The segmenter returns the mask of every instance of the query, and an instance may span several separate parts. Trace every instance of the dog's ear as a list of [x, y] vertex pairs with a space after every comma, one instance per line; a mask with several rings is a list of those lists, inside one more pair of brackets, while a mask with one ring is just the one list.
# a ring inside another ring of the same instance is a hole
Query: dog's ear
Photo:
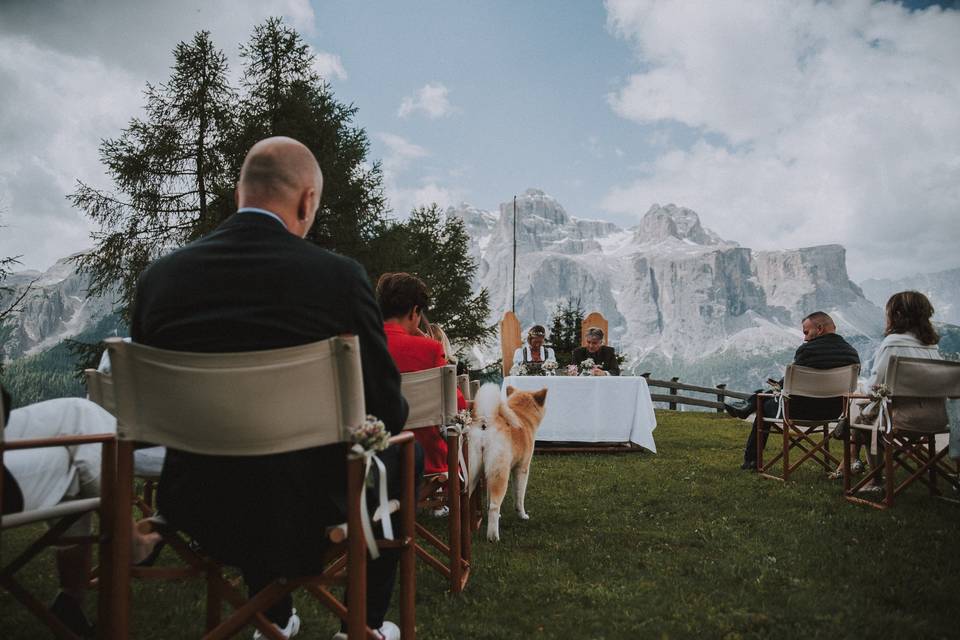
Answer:
[[532, 394], [534, 400], [540, 407], [544, 406], [545, 400], [547, 394], [548, 388], [544, 388]]
[[508, 397], [514, 393], [515, 392], [515, 388], [513, 386], [509, 385], [506, 388], [506, 396]]

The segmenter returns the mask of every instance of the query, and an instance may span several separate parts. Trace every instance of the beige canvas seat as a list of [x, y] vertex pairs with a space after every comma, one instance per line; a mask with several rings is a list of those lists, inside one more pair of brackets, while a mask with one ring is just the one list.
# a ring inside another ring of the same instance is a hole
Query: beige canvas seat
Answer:
[[417, 543], [416, 554], [449, 581], [451, 593], [460, 593], [469, 579], [472, 545], [466, 478], [460, 475], [466, 472], [466, 447], [461, 447], [464, 435], [456, 425], [458, 381], [454, 365], [401, 374], [402, 390], [410, 408], [405, 430], [442, 428], [448, 448], [448, 473], [428, 475], [420, 491], [420, 507], [427, 509], [448, 506], [448, 540], [443, 541], [422, 524], [417, 524], [417, 535], [442, 555], [443, 559], [437, 557], [423, 544]]
[[[815, 398], [843, 397], [856, 389], [859, 365], [851, 365], [829, 369], [815, 369], [791, 364], [787, 366], [781, 395], [770, 393], [758, 394], [758, 405], [757, 470], [761, 477], [786, 481], [805, 462], [812, 460], [829, 472], [841, 462], [830, 453], [831, 430], [843, 415], [824, 420], [812, 420], [796, 419], [791, 416], [791, 400], [796, 397]], [[768, 461], [763, 460], [765, 432], [782, 434], [782, 449]], [[764, 398], [779, 398], [781, 408], [776, 416], [763, 416], [763, 402]], [[795, 461], [791, 463], [791, 453], [795, 448], [801, 453]], [[782, 464], [781, 475], [774, 473], [774, 467]]]
[[[41, 448], [73, 446], [100, 443], [103, 448], [101, 458], [102, 497], [63, 501], [51, 507], [5, 515], [0, 518], [0, 545], [4, 531], [47, 522], [48, 528], [19, 554], [0, 569], [0, 585], [17, 601], [48, 627], [59, 638], [78, 638], [62, 622], [51, 614], [45, 604], [23, 586], [15, 575], [47, 548], [55, 545], [86, 544], [98, 543], [101, 557], [109, 555], [108, 537], [103, 535], [70, 535], [69, 528], [86, 514], [99, 513], [101, 534], [111, 519], [110, 507], [112, 503], [110, 492], [113, 486], [114, 461], [116, 453], [116, 439], [113, 433], [79, 436], [61, 436], [49, 438], [20, 440], [8, 442], [4, 441], [3, 401], [0, 397], [0, 467], [3, 462], [4, 452]], [[99, 592], [98, 607], [101, 617], [109, 603], [109, 588]], [[125, 534], [130, 538], [129, 524]], [[2, 486], [0, 486], [0, 501], [2, 501]]]
[[[357, 337], [339, 337], [303, 346], [247, 353], [203, 354], [167, 351], [108, 339], [118, 426], [117, 478], [110, 581], [112, 605], [109, 617], [103, 621], [106, 637], [125, 638], [134, 636], [129, 630], [131, 566], [118, 560], [129, 556], [129, 523], [124, 537], [122, 524], [131, 519], [133, 483], [133, 448], [140, 441], [200, 454], [226, 456], [268, 455], [349, 441], [349, 429], [364, 422], [365, 408]], [[364, 456], [350, 456], [347, 467], [347, 523], [316, 534], [319, 545], [325, 534], [332, 543], [326, 555], [331, 561], [323, 575], [277, 580], [247, 601], [224, 578], [219, 564], [206, 559], [207, 593], [206, 638], [227, 638], [253, 623], [268, 639], [283, 637], [262, 612], [295, 589], [304, 588], [348, 624], [349, 638], [366, 638], [373, 632], [366, 627], [366, 570], [369, 523], [365, 524], [361, 504], [365, 481]], [[403, 638], [414, 638], [414, 534], [413, 437], [408, 433], [391, 438], [391, 445], [403, 445], [401, 528], [395, 540], [376, 540], [371, 552], [388, 547], [400, 547], [400, 607]], [[222, 598], [235, 608], [227, 620], [220, 621]], [[342, 603], [329, 589], [346, 585], [348, 602]]]
[[[868, 505], [883, 509], [893, 506], [895, 498], [916, 482], [923, 482], [931, 495], [944, 495], [939, 486], [939, 480], [945, 481], [955, 499], [960, 488], [956, 465], [948, 460], [946, 447], [937, 451], [936, 435], [949, 432], [949, 419], [946, 404], [949, 399], [960, 398], [960, 363], [893, 355], [889, 361], [884, 382], [890, 392], [878, 419], [860, 423], [851, 419], [851, 429], [845, 438], [849, 443], [850, 433], [866, 434], [872, 445], [882, 450], [883, 465], [872, 469], [855, 484], [850, 479], [850, 446], [845, 447], [844, 464], [844, 496], [849, 502]], [[883, 475], [883, 490], [874, 501], [859, 491]], [[849, 403], [861, 402], [872, 398], [864, 395], [849, 395]]]

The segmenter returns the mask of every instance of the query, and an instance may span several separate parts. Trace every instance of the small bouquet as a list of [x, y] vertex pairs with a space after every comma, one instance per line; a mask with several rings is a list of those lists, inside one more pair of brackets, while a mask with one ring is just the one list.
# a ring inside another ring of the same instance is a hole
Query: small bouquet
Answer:
[[364, 423], [355, 427], [350, 427], [350, 441], [352, 445], [358, 446], [365, 451], [381, 451], [387, 448], [390, 435], [382, 421], [371, 415], [367, 415]]
[[583, 376], [587, 376], [592, 375], [592, 371], [596, 366], [595, 362], [592, 358], [588, 358], [580, 362], [579, 367], [579, 375]]
[[558, 368], [558, 362], [551, 360], [547, 360], [542, 366], [543, 375], [548, 376], [555, 376]]
[[471, 412], [465, 409], [458, 412], [455, 418], [454, 422], [459, 425], [463, 430], [471, 426], [474, 421]]
[[571, 364], [566, 367], [564, 375], [569, 376], [575, 376], [579, 375], [578, 367], [574, 364]]

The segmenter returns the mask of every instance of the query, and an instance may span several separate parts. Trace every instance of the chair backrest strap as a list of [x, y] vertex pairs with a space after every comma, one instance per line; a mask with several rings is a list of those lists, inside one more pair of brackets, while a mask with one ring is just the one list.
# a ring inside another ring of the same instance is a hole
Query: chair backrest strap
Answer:
[[401, 374], [401, 390], [409, 405], [409, 414], [404, 429], [414, 429], [429, 426], [452, 424], [457, 414], [457, 402], [456, 391], [457, 387], [456, 366], [449, 365], [441, 367]]
[[859, 371], [859, 365], [850, 365], [828, 369], [817, 369], [789, 364], [786, 369], [783, 390], [787, 395], [817, 398], [830, 398], [853, 392], [856, 388]]
[[193, 353], [163, 350], [111, 338], [106, 341], [110, 355], [119, 439], [153, 443], [200, 454], [221, 455], [263, 455], [292, 451], [344, 441], [349, 437], [348, 428], [364, 422], [365, 408], [358, 340], [354, 335], [283, 349], [236, 353]]

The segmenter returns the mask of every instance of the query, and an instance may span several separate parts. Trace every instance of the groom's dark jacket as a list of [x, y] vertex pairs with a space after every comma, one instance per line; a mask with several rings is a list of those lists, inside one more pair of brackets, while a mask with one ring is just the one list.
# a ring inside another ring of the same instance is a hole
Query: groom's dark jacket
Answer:
[[[131, 335], [134, 342], [165, 349], [198, 352], [239, 352], [280, 348], [310, 343], [346, 332], [359, 337], [367, 412], [381, 418], [393, 434], [401, 431], [409, 409], [400, 391], [400, 376], [387, 349], [381, 316], [364, 269], [356, 262], [323, 249], [289, 233], [279, 221], [259, 213], [239, 212], [210, 234], [153, 262], [139, 280], [132, 313]], [[191, 535], [215, 558], [241, 567], [255, 565], [290, 575], [315, 570], [325, 526], [342, 521], [345, 490], [345, 446], [331, 446], [260, 457], [213, 457], [168, 450], [159, 490], [159, 510], [171, 524]]]

